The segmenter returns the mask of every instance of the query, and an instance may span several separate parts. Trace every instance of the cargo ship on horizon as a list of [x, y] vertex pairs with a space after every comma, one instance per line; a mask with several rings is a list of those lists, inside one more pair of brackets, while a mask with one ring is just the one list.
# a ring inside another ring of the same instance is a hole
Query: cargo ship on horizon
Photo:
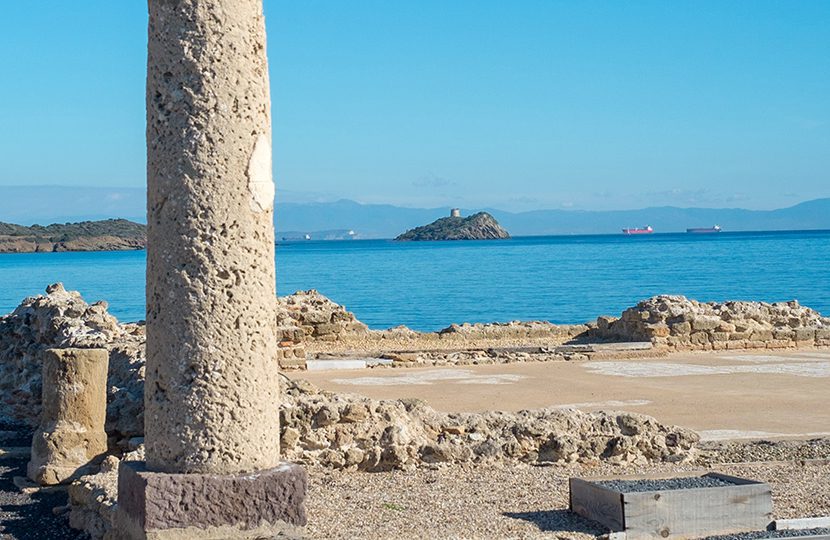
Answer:
[[713, 227], [707, 228], [687, 228], [686, 233], [697, 234], [721, 233], [722, 229], [719, 225], [714, 225]]
[[645, 228], [623, 228], [622, 230], [623, 234], [628, 235], [652, 234], [654, 229], [650, 226], [646, 226]]

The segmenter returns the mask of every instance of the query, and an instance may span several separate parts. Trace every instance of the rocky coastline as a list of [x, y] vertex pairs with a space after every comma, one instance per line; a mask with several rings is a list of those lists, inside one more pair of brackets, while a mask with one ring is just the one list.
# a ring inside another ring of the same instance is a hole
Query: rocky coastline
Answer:
[[61, 224], [24, 226], [0, 222], [0, 253], [16, 253], [86, 251], [140, 250], [146, 248], [146, 234], [144, 225], [123, 219], [108, 220]]

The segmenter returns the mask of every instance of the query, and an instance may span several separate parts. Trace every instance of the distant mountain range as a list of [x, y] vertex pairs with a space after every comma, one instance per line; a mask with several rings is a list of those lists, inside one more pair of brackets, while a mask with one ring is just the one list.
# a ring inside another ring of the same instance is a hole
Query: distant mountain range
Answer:
[[[658, 232], [684, 232], [686, 228], [719, 225], [726, 231], [790, 230], [830, 229], [830, 197], [806, 202], [787, 208], [772, 210], [720, 209], [663, 207], [615, 211], [545, 210], [514, 213], [490, 208], [462, 210], [465, 215], [484, 210], [493, 215], [512, 236], [588, 234], [608, 234], [621, 233], [621, 228], [651, 226]], [[278, 203], [276, 221], [278, 230], [311, 231], [326, 229], [352, 229], [361, 238], [393, 238], [405, 231], [448, 215], [449, 208], [418, 209], [397, 207], [390, 205], [365, 205], [346, 200], [327, 203]]]
[[[542, 210], [515, 213], [489, 208], [463, 209], [465, 216], [480, 211], [490, 212], [512, 236], [620, 233], [623, 227], [652, 226], [656, 232], [681, 232], [690, 227], [710, 227], [718, 223], [725, 231], [830, 229], [830, 197], [805, 202], [791, 207], [773, 210], [720, 209], [663, 207], [614, 211]], [[139, 188], [109, 188], [30, 186], [0, 187], [0, 221], [29, 225], [120, 218], [145, 222], [145, 191]], [[277, 203], [275, 217], [277, 237], [302, 237], [307, 233], [313, 238], [331, 237], [333, 231], [354, 231], [355, 238], [393, 238], [412, 228], [432, 222], [449, 214], [449, 208], [418, 209], [379, 204], [361, 204], [347, 199], [333, 202], [305, 203]]]

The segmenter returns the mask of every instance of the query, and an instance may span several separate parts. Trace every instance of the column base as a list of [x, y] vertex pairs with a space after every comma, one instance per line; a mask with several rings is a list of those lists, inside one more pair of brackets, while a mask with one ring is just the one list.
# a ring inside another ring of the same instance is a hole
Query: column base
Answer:
[[307, 483], [305, 470], [295, 464], [286, 463], [272, 469], [247, 474], [229, 475], [160, 473], [147, 471], [144, 462], [127, 462], [121, 461], [118, 475], [118, 505], [112, 529], [106, 535], [107, 540], [176, 540], [195, 539], [214, 540], [280, 538], [304, 538], [303, 528], [307, 521], [304, 505]]

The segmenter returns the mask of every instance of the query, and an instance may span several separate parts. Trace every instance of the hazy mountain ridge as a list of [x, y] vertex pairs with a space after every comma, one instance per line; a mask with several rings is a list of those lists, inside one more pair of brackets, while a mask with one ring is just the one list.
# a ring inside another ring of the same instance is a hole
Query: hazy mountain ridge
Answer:
[[[490, 208], [464, 209], [463, 213], [467, 215], [482, 211], [490, 212], [513, 236], [621, 233], [622, 228], [650, 225], [658, 232], [681, 232], [690, 227], [709, 227], [716, 224], [722, 226], [724, 231], [830, 229], [830, 198], [822, 198], [775, 210], [763, 210], [662, 207], [618, 211], [546, 210], [511, 212]], [[140, 222], [145, 221], [145, 190], [141, 188], [104, 188], [40, 186], [0, 187], [0, 221], [27, 224], [96, 220], [118, 217]], [[402, 232], [446, 216], [450, 208], [408, 208], [385, 204], [361, 204], [348, 199], [331, 202], [298, 203], [277, 201], [275, 217], [278, 238], [285, 232], [313, 233], [317, 231], [353, 230], [358, 238], [394, 238]]]
[[[543, 210], [515, 213], [489, 208], [464, 211], [467, 215], [482, 210], [491, 214], [514, 236], [586, 234], [619, 234], [622, 228], [650, 225], [658, 232], [682, 232], [691, 227], [710, 227], [717, 224], [727, 231], [830, 229], [830, 198], [809, 201], [787, 208], [772, 210], [750, 210], [734, 208], [723, 209], [658, 207], [635, 210], [605, 211], [561, 210]], [[351, 201], [344, 200], [330, 203], [277, 203], [277, 229], [314, 230], [333, 228], [351, 228], [363, 238], [393, 238], [400, 232], [431, 222], [446, 215], [448, 208], [417, 209], [396, 207], [391, 205], [364, 205]]]

